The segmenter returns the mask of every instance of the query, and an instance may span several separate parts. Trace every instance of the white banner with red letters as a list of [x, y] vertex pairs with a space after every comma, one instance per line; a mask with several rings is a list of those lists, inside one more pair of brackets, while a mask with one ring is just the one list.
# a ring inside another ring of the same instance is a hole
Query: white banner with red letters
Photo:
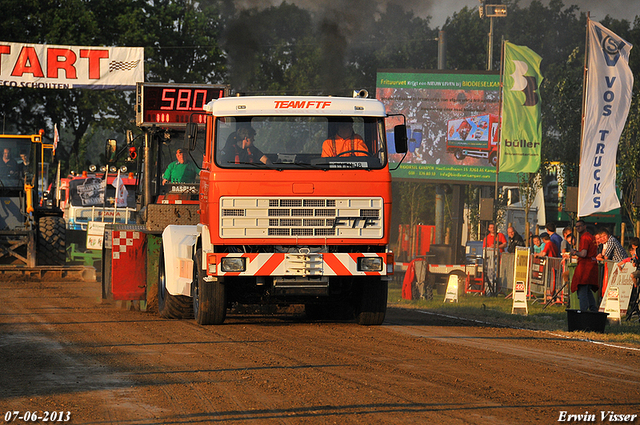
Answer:
[[144, 81], [144, 49], [140, 47], [110, 47], [49, 45], [0, 42], [0, 86], [8, 87], [64, 89], [77, 88], [100, 89], [135, 89], [136, 83]]
[[597, 22], [588, 20], [589, 43], [584, 128], [580, 163], [578, 213], [581, 217], [600, 212], [606, 212], [621, 207], [616, 192], [616, 158], [619, 139], [626, 121], [632, 96], [633, 76], [629, 66], [629, 55], [632, 45]]

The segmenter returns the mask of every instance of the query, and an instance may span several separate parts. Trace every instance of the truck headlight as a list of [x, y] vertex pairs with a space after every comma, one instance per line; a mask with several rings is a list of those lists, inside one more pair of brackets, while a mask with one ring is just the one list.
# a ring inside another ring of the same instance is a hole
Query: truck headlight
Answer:
[[246, 259], [242, 257], [223, 257], [221, 263], [221, 268], [222, 272], [242, 272], [246, 271]]
[[382, 257], [359, 257], [358, 260], [358, 271], [371, 272], [382, 271]]

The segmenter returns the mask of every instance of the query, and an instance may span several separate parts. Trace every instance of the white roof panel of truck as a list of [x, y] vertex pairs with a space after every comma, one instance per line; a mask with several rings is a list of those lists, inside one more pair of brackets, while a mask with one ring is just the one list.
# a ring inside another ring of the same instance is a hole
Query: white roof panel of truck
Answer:
[[367, 116], [386, 117], [385, 106], [377, 99], [338, 97], [294, 96], [248, 96], [246, 97], [228, 97], [214, 100], [205, 105], [204, 110], [211, 113], [215, 116], [237, 116], [241, 115], [254, 116], [258, 115], [269, 116], [283, 115], [300, 116]]

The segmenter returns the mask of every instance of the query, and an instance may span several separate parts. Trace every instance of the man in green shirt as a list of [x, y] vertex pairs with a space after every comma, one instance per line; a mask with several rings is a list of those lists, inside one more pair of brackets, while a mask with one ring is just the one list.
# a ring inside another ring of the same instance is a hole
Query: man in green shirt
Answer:
[[194, 164], [185, 162], [184, 157], [184, 153], [182, 149], [178, 149], [176, 152], [176, 161], [169, 164], [163, 175], [163, 179], [162, 184], [171, 183], [195, 183], [198, 170]]

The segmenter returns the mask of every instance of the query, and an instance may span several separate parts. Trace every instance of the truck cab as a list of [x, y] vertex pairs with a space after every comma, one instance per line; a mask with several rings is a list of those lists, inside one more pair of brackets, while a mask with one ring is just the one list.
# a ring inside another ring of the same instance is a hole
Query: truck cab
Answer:
[[[391, 178], [388, 167], [384, 104], [374, 99], [319, 97], [235, 97], [218, 99], [206, 105], [204, 118], [206, 122], [202, 168], [199, 174], [199, 224], [190, 226], [170, 225], [163, 231], [163, 251], [158, 284], [160, 314], [166, 317], [179, 316], [179, 311], [191, 308], [199, 324], [222, 324], [230, 304], [304, 304], [309, 316], [322, 316], [335, 309], [352, 312], [360, 324], [381, 324], [386, 310], [387, 283], [393, 272], [393, 255], [388, 247], [391, 206]], [[400, 125], [396, 134], [396, 152], [406, 152], [406, 127]], [[196, 149], [199, 143], [198, 127], [194, 125], [190, 133], [191, 147]], [[339, 128], [347, 124], [353, 129], [345, 139], [339, 135]]]

